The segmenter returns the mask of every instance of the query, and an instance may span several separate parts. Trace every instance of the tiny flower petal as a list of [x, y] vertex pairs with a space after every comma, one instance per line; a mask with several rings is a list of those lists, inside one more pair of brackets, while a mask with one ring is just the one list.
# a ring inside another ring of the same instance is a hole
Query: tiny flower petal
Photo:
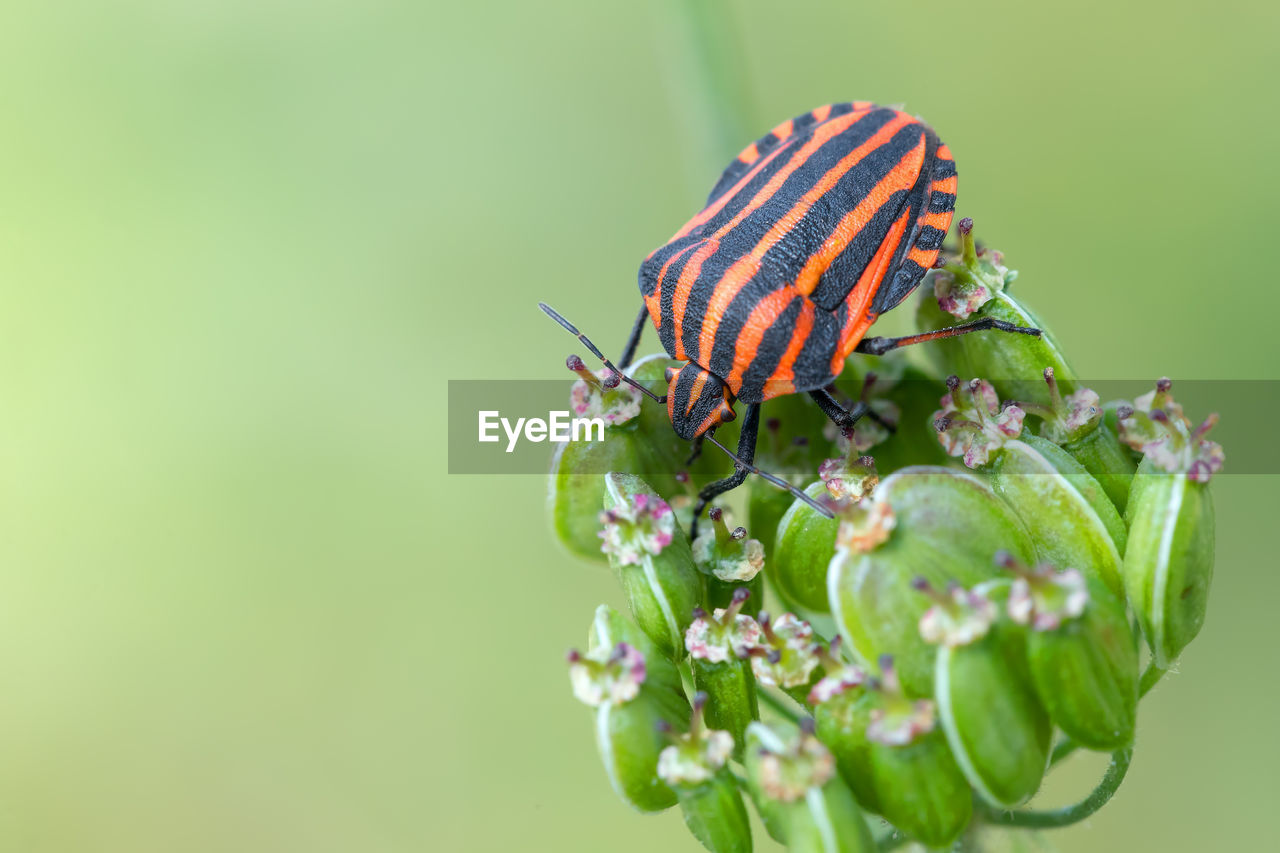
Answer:
[[747, 647], [755, 677], [762, 683], [782, 687], [795, 687], [807, 684], [821, 661], [814, 647], [812, 627], [806, 622], [787, 612], [771, 624], [762, 628], [764, 634], [763, 641]]
[[1044, 565], [1024, 571], [1013, 581], [1006, 606], [1010, 618], [1019, 624], [1026, 625], [1037, 631], [1049, 631], [1057, 629], [1063, 624], [1082, 615], [1089, 601], [1087, 585], [1083, 574], [1074, 568], [1056, 572], [1051, 566]]
[[900, 746], [909, 744], [922, 735], [932, 731], [936, 723], [935, 705], [932, 700], [924, 699], [912, 701], [903, 699], [892, 702], [891, 707], [876, 709], [871, 712], [866, 734], [869, 740], [889, 746]]
[[940, 401], [941, 409], [934, 413], [933, 421], [941, 444], [947, 454], [954, 457], [962, 457], [967, 467], [974, 468], [988, 464], [992, 453], [1001, 448], [1006, 441], [1016, 438], [1022, 433], [1025, 411], [1014, 404], [1001, 409], [997, 393], [991, 383], [976, 379], [966, 384], [959, 384], [952, 378], [952, 389]]
[[657, 764], [657, 774], [667, 785], [680, 786], [695, 786], [708, 781], [725, 765], [734, 748], [734, 739], [727, 731], [707, 730], [696, 734], [692, 733], [681, 735], [677, 743], [662, 749]]
[[575, 381], [571, 389], [571, 406], [577, 415], [588, 417], [600, 417], [611, 425], [619, 425], [630, 421], [640, 413], [641, 392], [626, 382], [610, 388], [603, 383], [612, 376], [612, 371], [605, 368], [596, 372], [583, 374], [592, 376], [598, 381], [590, 382], [584, 378]]
[[1169, 473], [1183, 473], [1194, 482], [1205, 483], [1224, 466], [1225, 455], [1220, 445], [1204, 437], [1217, 424], [1217, 415], [1212, 415], [1198, 427], [1194, 428], [1172, 396], [1170, 380], [1161, 379], [1155, 390], [1136, 398], [1133, 405], [1120, 408], [1119, 433], [1121, 441], [1142, 453], [1152, 465]]
[[997, 617], [997, 607], [989, 598], [977, 591], [954, 587], [944, 593], [934, 595], [941, 600], [923, 614], [918, 625], [921, 637], [930, 644], [944, 645], [952, 648], [972, 643], [985, 636]]
[[686, 649], [692, 657], [714, 663], [720, 663], [737, 657], [739, 649], [750, 649], [759, 645], [764, 635], [760, 626], [752, 617], [736, 613], [729, 619], [727, 609], [720, 608], [715, 610], [712, 616], [695, 618], [686, 631], [685, 640]]
[[807, 698], [810, 703], [816, 705], [829, 701], [839, 695], [864, 684], [867, 679], [866, 673], [857, 666], [846, 666], [833, 673], [827, 675], [818, 682], [810, 691]]
[[804, 797], [808, 790], [821, 787], [835, 775], [835, 759], [828, 749], [816, 738], [811, 735], [803, 733], [779, 752], [764, 751], [760, 765], [760, 783], [762, 791], [772, 799], [784, 802], [793, 802]]
[[862, 502], [845, 513], [837, 531], [836, 543], [837, 547], [860, 553], [868, 553], [886, 542], [896, 525], [896, 517], [890, 504], [884, 500]]
[[673, 541], [676, 519], [671, 507], [662, 499], [642, 493], [633, 496], [611, 509], [602, 512], [600, 518], [603, 528], [600, 534], [603, 552], [616, 558], [620, 565], [639, 564], [645, 555], [657, 555]]
[[611, 650], [603, 648], [581, 655], [575, 654], [570, 661], [570, 680], [575, 697], [585, 704], [596, 707], [606, 703], [622, 704], [636, 698], [646, 677], [646, 667], [643, 654], [627, 643], [620, 643]]

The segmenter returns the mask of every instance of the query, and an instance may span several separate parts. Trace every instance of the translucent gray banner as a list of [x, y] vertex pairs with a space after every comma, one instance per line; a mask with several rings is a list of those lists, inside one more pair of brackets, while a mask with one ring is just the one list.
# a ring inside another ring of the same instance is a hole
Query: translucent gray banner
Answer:
[[[559, 437], [579, 441], [597, 437], [601, 426], [576, 423], [570, 402], [571, 380], [450, 380], [448, 384], [448, 470], [450, 474], [546, 474]], [[1224, 447], [1227, 456], [1223, 474], [1280, 474], [1280, 439], [1276, 435], [1280, 417], [1280, 380], [1176, 380], [1173, 390], [1189, 419], [1198, 423], [1214, 411], [1221, 419], [1210, 436]], [[1103, 402], [1132, 399], [1153, 389], [1153, 380], [1086, 380], [1079, 383], [1096, 391]], [[901, 381], [893, 396], [902, 394], [941, 397], [945, 390], [940, 382], [930, 381], [911, 388]], [[858, 396], [859, 386], [840, 384], [837, 391], [849, 399]], [[929, 422], [899, 424], [899, 430], [931, 430]], [[1027, 383], [1025, 394], [1043, 394], [1043, 384]], [[762, 406], [762, 418], [769, 419], [770, 401]], [[825, 441], [821, 434], [805, 436], [815, 442]], [[644, 399], [642, 406], [660, 408], [654, 401]], [[638, 473], [675, 473], [671, 471], [634, 471]], [[1005, 397], [1018, 398], [1019, 388]]]

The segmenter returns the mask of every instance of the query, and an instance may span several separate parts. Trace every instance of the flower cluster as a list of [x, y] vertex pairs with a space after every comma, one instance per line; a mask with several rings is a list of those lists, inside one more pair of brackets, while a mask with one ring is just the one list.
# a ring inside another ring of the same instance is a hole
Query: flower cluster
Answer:
[[[724, 496], [724, 459], [675, 442], [665, 416], [611, 370], [592, 373], [575, 356], [571, 404], [577, 414], [599, 414], [610, 424], [603, 439], [563, 446], [554, 457], [550, 501], [553, 529], [571, 554], [610, 564], [629, 614], [600, 607], [587, 651], [568, 654], [571, 691], [595, 716], [592, 728], [611, 786], [625, 802], [646, 813], [678, 806], [692, 835], [714, 852], [751, 850], [750, 804], [773, 839], [794, 849], [872, 849], [876, 825], [931, 848], [948, 848], [974, 826], [1047, 827], [1082, 819], [1107, 802], [1122, 781], [1133, 749], [1139, 700], [1197, 636], [1207, 611], [1215, 542], [1210, 480], [1225, 464], [1222, 447], [1207, 437], [1218, 417], [1192, 423], [1165, 378], [1133, 401], [1106, 401], [1076, 378], [1057, 344], [1009, 289], [1016, 276], [1000, 252], [978, 247], [966, 219], [957, 251], [945, 253], [916, 306], [917, 325], [934, 360], [931, 370], [894, 358], [870, 366], [858, 355], [824, 398], [786, 395], [771, 400], [750, 469], [771, 472]], [[1113, 763], [1097, 789], [1070, 808], [1043, 813], [1026, 807], [1058, 759], [1076, 749], [1108, 752]], [[628, 379], [656, 391], [673, 363], [659, 354], [625, 367]], [[933, 335], [959, 318], [990, 330], [969, 336]], [[727, 448], [734, 422], [711, 437]], [[725, 502], [696, 517], [708, 497]], [[589, 474], [602, 458], [615, 470]], [[1144, 673], [1139, 644], [1150, 653]]]

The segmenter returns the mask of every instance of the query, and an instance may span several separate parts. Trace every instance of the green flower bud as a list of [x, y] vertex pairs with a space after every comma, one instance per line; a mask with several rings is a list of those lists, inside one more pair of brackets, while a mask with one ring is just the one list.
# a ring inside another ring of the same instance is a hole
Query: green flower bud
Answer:
[[879, 814], [881, 808], [870, 774], [870, 743], [865, 735], [876, 700], [864, 688], [869, 679], [866, 671], [856, 665], [838, 663], [838, 648], [840, 640], [838, 636], [833, 638], [825, 667], [826, 674], [811, 690], [807, 698], [813, 709], [817, 736], [832, 750], [841, 776], [863, 808]]
[[1004, 554], [997, 561], [1017, 574], [1008, 597], [1007, 608], [1011, 620], [1030, 629], [1026, 636], [1026, 651], [1030, 674], [1040, 700], [1063, 732], [1087, 748], [1111, 751], [1131, 743], [1136, 722], [1139, 676], [1139, 662], [1136, 644], [1128, 623], [1124, 604], [1100, 581], [1071, 568], [1060, 572], [1046, 565], [1031, 570]]
[[972, 812], [972, 795], [968, 784], [948, 747], [946, 737], [937, 724], [936, 707], [931, 699], [911, 699], [900, 687], [891, 657], [880, 662], [881, 677], [867, 684], [875, 703], [870, 711], [866, 734], [868, 742], [869, 775], [883, 816], [906, 834], [930, 846], [945, 847], [952, 843], [968, 825]]
[[709, 697], [706, 713], [709, 725], [716, 729], [728, 730], [739, 747], [743, 744], [746, 727], [759, 717], [754, 677], [747, 659], [748, 650], [759, 645], [763, 639], [763, 631], [754, 619], [739, 612], [751, 594], [745, 589], [739, 589], [728, 608], [715, 610], [711, 615], [700, 609], [695, 610], [694, 619], [685, 634], [685, 647], [690, 655], [695, 686]]
[[1075, 377], [1050, 331], [1031, 311], [1010, 293], [1009, 286], [1018, 273], [1005, 268], [1001, 252], [977, 248], [972, 235], [972, 219], [962, 219], [958, 228], [962, 244], [961, 255], [948, 257], [943, 267], [930, 273], [923, 294], [918, 304], [916, 322], [921, 332], [957, 325], [958, 321], [993, 319], [1024, 328], [1041, 329], [1041, 336], [995, 332], [968, 334], [931, 343], [928, 353], [943, 370], [957, 370], [968, 375], [988, 376], [1000, 395], [1021, 400], [1043, 400], [1045, 390], [1039, 379], [1045, 366], [1051, 367], [1067, 392], [1074, 391]]
[[[789, 507], [778, 524], [775, 548], [771, 555], [769, 577], [780, 598], [789, 605], [817, 613], [825, 613], [829, 609], [826, 597], [826, 568], [835, 552], [835, 540], [840, 521], [836, 518], [826, 518], [804, 502], [792, 500], [788, 494]], [[824, 484], [817, 481], [804, 489], [808, 496], [819, 499], [829, 494]]]
[[681, 530], [669, 505], [638, 477], [614, 472], [607, 475], [601, 516], [603, 548], [619, 577], [636, 622], [666, 656], [673, 658], [683, 653], [684, 633], [691, 620], [690, 615], [702, 598], [702, 579], [694, 566], [687, 538]]
[[1041, 435], [1061, 447], [1098, 481], [1116, 508], [1121, 511], [1126, 506], [1131, 482], [1136, 466], [1131, 453], [1120, 441], [1114, 428], [1106, 426], [1103, 407], [1097, 394], [1088, 388], [1082, 388], [1064, 397], [1059, 388], [1052, 368], [1045, 368], [1044, 376], [1050, 399], [1047, 406], [1030, 403], [1018, 404], [1027, 412], [1043, 419]]
[[604, 440], [597, 441], [562, 442], [557, 445], [552, 457], [548, 494], [548, 509], [554, 533], [563, 546], [574, 555], [602, 563], [606, 559], [600, 549], [598, 516], [604, 493], [604, 478], [598, 473], [577, 473], [615, 470], [632, 471], [642, 467], [643, 452], [635, 430], [618, 427], [606, 427]]
[[1121, 589], [1120, 567], [1127, 534], [1122, 518], [1100, 484], [1071, 456], [1051, 441], [1022, 432], [1023, 411], [1016, 404], [1000, 408], [993, 386], [977, 378], [966, 384], [953, 376], [948, 379], [949, 393], [942, 398], [942, 407], [935, 420], [941, 442], [951, 455], [962, 456], [969, 467], [981, 468], [989, 476], [992, 487], [1024, 521], [1040, 556], [1047, 561], [1082, 566], [1102, 577], [1115, 592]]
[[587, 646], [591, 649], [602, 649], [608, 652], [622, 642], [641, 652], [645, 663], [644, 683], [650, 687], [665, 689], [682, 698], [685, 694], [682, 678], [675, 664], [661, 654], [649, 637], [634, 624], [610, 606], [602, 604], [596, 609], [589, 633]]
[[[797, 500], [793, 502], [778, 526], [777, 545], [771, 563], [770, 575], [783, 600], [815, 613], [824, 613], [828, 611], [827, 569], [834, 554], [839, 519], [824, 517], [806, 503]], [[805, 491], [810, 497], [830, 499], [841, 513], [869, 493], [879, 481], [874, 460], [867, 456], [855, 456], [856, 447], [850, 444], [848, 457], [827, 459], [819, 468], [821, 483], [811, 484]]]
[[755, 607], [746, 611], [753, 615], [758, 612], [763, 591], [763, 578], [760, 573], [765, 564], [765, 552], [760, 540], [747, 538], [747, 530], [741, 527], [730, 530], [725, 522], [723, 509], [714, 506], [707, 513], [711, 522], [710, 529], [705, 529], [692, 544], [692, 552], [696, 567], [707, 579], [707, 605], [713, 608], [728, 607], [739, 589], [750, 590]]
[[1222, 468], [1224, 456], [1221, 446], [1204, 438], [1218, 419], [1212, 415], [1201, 426], [1193, 428], [1169, 393], [1170, 381], [1162, 379], [1154, 393], [1142, 396], [1118, 412], [1122, 440], [1145, 454], [1133, 484], [1126, 515], [1130, 526], [1129, 545], [1125, 555], [1124, 580], [1129, 599], [1157, 665], [1167, 667], [1200, 631], [1205, 616], [1214, 563], [1214, 509], [1208, 486], [1211, 475]]
[[675, 793], [657, 776], [657, 763], [667, 740], [658, 729], [668, 727], [683, 729], [688, 723], [688, 705], [683, 696], [659, 685], [647, 683], [647, 669], [644, 654], [620, 640], [614, 646], [594, 645], [585, 654], [574, 651], [569, 652], [570, 676], [576, 698], [595, 708], [597, 747], [612, 786], [621, 799], [641, 811], [660, 811], [676, 803]]
[[998, 608], [995, 598], [1007, 594], [1008, 584], [994, 580], [968, 591], [953, 585], [943, 594], [922, 583], [918, 587], [936, 602], [919, 622], [923, 638], [939, 646], [935, 672], [935, 694], [938, 710], [951, 751], [966, 778], [982, 798], [999, 808], [1011, 808], [1024, 802], [1037, 792], [1047, 766], [1052, 735], [1051, 719], [1034, 692], [1026, 669], [1023, 633], [1014, 626], [996, 623]]
[[[684, 734], [667, 733], [672, 742], [660, 754], [657, 766], [658, 777], [676, 792], [687, 827], [704, 846], [715, 853], [745, 853], [752, 849], [749, 823], [743, 799], [732, 776], [725, 766], [734, 749], [734, 738], [729, 732], [707, 727], [702, 716], [709, 697], [700, 692], [694, 696], [692, 716], [688, 732]], [[667, 731], [663, 723], [659, 729]]]
[[850, 791], [836, 774], [835, 761], [829, 750], [813, 735], [812, 721], [805, 721], [805, 725], [795, 735], [780, 725], [773, 728], [754, 722], [748, 731], [748, 745], [745, 763], [749, 789], [770, 835], [793, 851], [857, 853], [876, 849], [865, 820]]
[[[756, 463], [799, 488], [812, 480], [813, 473], [827, 454], [826, 442], [810, 440], [822, 434], [827, 418], [806, 395], [786, 395], [770, 400], [769, 417], [763, 423], [757, 447]], [[770, 559], [776, 554], [775, 539], [780, 519], [792, 504], [791, 494], [770, 484], [753, 479], [748, 481], [748, 528], [761, 542]]]
[[912, 586], [918, 576], [937, 586], [952, 580], [969, 587], [994, 576], [992, 557], [1003, 548], [1030, 557], [1034, 552], [1024, 525], [980, 478], [951, 469], [909, 466], [884, 478], [869, 498], [853, 508], [841, 524], [837, 551], [828, 568], [828, 592], [837, 625], [857, 656], [866, 663], [893, 652], [898, 663], [898, 673], [909, 691], [925, 697], [932, 692], [935, 648], [921, 638], [917, 625], [930, 604]]

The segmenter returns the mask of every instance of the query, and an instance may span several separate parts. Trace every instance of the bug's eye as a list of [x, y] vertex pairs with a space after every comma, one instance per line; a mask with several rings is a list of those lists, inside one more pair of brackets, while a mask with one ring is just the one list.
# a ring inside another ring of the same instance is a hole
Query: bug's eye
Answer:
[[676, 368], [668, 366], [664, 372], [664, 376], [667, 383], [670, 384], [678, 372]]
[[722, 403], [719, 412], [719, 419], [721, 423], [727, 423], [735, 420], [736, 414], [730, 406]]

